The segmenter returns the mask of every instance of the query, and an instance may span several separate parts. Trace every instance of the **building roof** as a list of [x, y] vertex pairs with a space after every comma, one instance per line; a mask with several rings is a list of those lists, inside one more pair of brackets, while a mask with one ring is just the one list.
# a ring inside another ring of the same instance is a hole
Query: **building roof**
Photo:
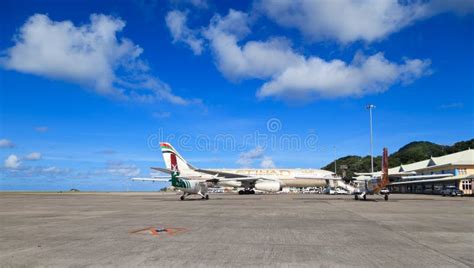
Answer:
[[414, 171], [432, 168], [437, 166], [454, 165], [474, 165], [474, 149], [469, 149], [464, 151], [463, 151], [438, 157], [432, 157], [429, 159], [409, 164], [397, 166], [389, 169], [389, 173], [396, 173], [405, 171]]
[[402, 181], [398, 181], [390, 183], [389, 185], [403, 185], [420, 183], [439, 182], [451, 181], [463, 179], [470, 179], [472, 178], [472, 174], [471, 176], [464, 175], [460, 175], [458, 176], [454, 176], [442, 178], [426, 179], [418, 180]]

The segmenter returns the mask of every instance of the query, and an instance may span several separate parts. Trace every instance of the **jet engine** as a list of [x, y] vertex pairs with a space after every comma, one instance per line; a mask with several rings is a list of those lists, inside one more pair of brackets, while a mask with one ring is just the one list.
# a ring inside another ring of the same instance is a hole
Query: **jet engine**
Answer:
[[255, 185], [255, 189], [257, 190], [271, 192], [277, 192], [282, 190], [282, 187], [280, 183], [276, 181], [265, 181], [263, 182], [257, 182]]

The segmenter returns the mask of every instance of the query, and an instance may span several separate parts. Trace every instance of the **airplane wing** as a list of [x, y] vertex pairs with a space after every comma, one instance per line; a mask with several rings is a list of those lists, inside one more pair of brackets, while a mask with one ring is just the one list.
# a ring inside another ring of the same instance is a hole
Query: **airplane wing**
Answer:
[[342, 180], [342, 178], [340, 177], [336, 177], [329, 175], [325, 176], [311, 175], [297, 175], [296, 174], [295, 179], [313, 179], [330, 180]]
[[[136, 181], [144, 181], [161, 182], [170, 182], [171, 180], [172, 179], [168, 176], [159, 176], [161, 177], [145, 178], [131, 178], [131, 180]], [[197, 179], [191, 179], [194, 181], [198, 181], [200, 182], [205, 181], [207, 180]], [[187, 177], [178, 177], [176, 178], [180, 178], [188, 180], [191, 178]]]
[[278, 180], [257, 176], [252, 176], [239, 174], [228, 172], [217, 171], [213, 170], [201, 169], [197, 169], [194, 171], [200, 172], [211, 175], [213, 175], [213, 178], [211, 179], [206, 180], [206, 182], [213, 182], [213, 183], [229, 181], [251, 182], [255, 182], [259, 180], [275, 181], [279, 181]]
[[[238, 174], [218, 171], [203, 169], [195, 169], [195, 171], [215, 176], [211, 179], [203, 180], [200, 176], [196, 177], [186, 177], [186, 179], [199, 180], [216, 183], [220, 181], [256, 181], [260, 179], [266, 180], [263, 178]], [[132, 180], [139, 181], [169, 181], [171, 177], [167, 176], [153, 176], [153, 178], [132, 178]], [[166, 173], [171, 175], [172, 171], [166, 168], [155, 167], [151, 167], [151, 169], [161, 172]], [[157, 177], [164, 177], [169, 179], [160, 179]]]
[[170, 178], [164, 179], [166, 178], [133, 178], [130, 180], [137, 181], [145, 181], [162, 182], [169, 182], [170, 180]]
[[[200, 172], [206, 174], [213, 175], [213, 179], [202, 180], [201, 176], [197, 177], [186, 177], [186, 179], [201, 180], [203, 181], [216, 183], [220, 181], [244, 181], [249, 182], [261, 180], [273, 180], [267, 178], [252, 176], [245, 175], [227, 172], [218, 171], [205, 169], [194, 169], [195, 171]], [[173, 172], [166, 168], [152, 167], [151, 169], [165, 173], [170, 174]], [[135, 178], [131, 180], [152, 181], [163, 181], [163, 180], [151, 178]]]
[[[242, 178], [240, 177], [238, 178], [219, 178], [204, 180], [193, 180], [195, 181], [199, 181], [212, 182], [217, 183], [215, 182], [235, 181], [248, 181], [246, 182], [256, 181], [261, 179], [265, 180], [265, 178], [249, 177]], [[137, 181], [142, 181], [161, 182], [169, 182], [170, 180], [169, 176], [168, 178], [133, 178], [130, 180]]]
[[215, 178], [207, 180], [209, 182], [217, 182], [221, 181], [225, 182], [226, 181], [249, 181], [266, 180], [272, 180], [270, 179], [259, 177], [241, 177], [227, 178], [223, 178], [215, 177]]

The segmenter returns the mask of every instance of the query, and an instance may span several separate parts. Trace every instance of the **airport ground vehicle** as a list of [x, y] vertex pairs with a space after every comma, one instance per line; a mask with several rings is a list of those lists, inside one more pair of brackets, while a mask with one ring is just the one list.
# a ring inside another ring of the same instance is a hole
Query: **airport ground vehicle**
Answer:
[[309, 192], [311, 194], [320, 194], [321, 192], [322, 191], [318, 188], [314, 189], [310, 189]]
[[322, 194], [327, 194], [332, 195], [336, 194], [336, 190], [328, 186], [329, 187], [324, 188], [322, 192]]
[[320, 192], [319, 188], [313, 187], [305, 187], [304, 189], [303, 187], [302, 193], [305, 194], [316, 194], [320, 193]]
[[209, 193], [224, 193], [224, 189], [219, 187], [215, 188], [217, 187], [210, 187], [208, 190]]
[[442, 192], [442, 196], [462, 196], [464, 195], [463, 191], [458, 189], [454, 186], [447, 186]]
[[338, 194], [349, 194], [349, 192], [341, 188], [336, 188], [335, 193]]

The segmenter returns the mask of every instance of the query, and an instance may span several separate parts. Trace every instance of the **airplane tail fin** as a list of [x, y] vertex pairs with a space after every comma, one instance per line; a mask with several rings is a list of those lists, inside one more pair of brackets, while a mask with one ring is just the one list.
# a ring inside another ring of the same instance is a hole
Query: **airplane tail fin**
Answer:
[[161, 142], [160, 145], [164, 161], [166, 165], [166, 168], [172, 171], [177, 172], [184, 172], [194, 170], [195, 168], [186, 161], [174, 148], [171, 144], [165, 142]]
[[388, 149], [386, 148], [383, 149], [382, 168], [382, 176], [381, 180], [382, 184], [382, 187], [384, 187], [390, 183], [389, 179], [388, 170]]

